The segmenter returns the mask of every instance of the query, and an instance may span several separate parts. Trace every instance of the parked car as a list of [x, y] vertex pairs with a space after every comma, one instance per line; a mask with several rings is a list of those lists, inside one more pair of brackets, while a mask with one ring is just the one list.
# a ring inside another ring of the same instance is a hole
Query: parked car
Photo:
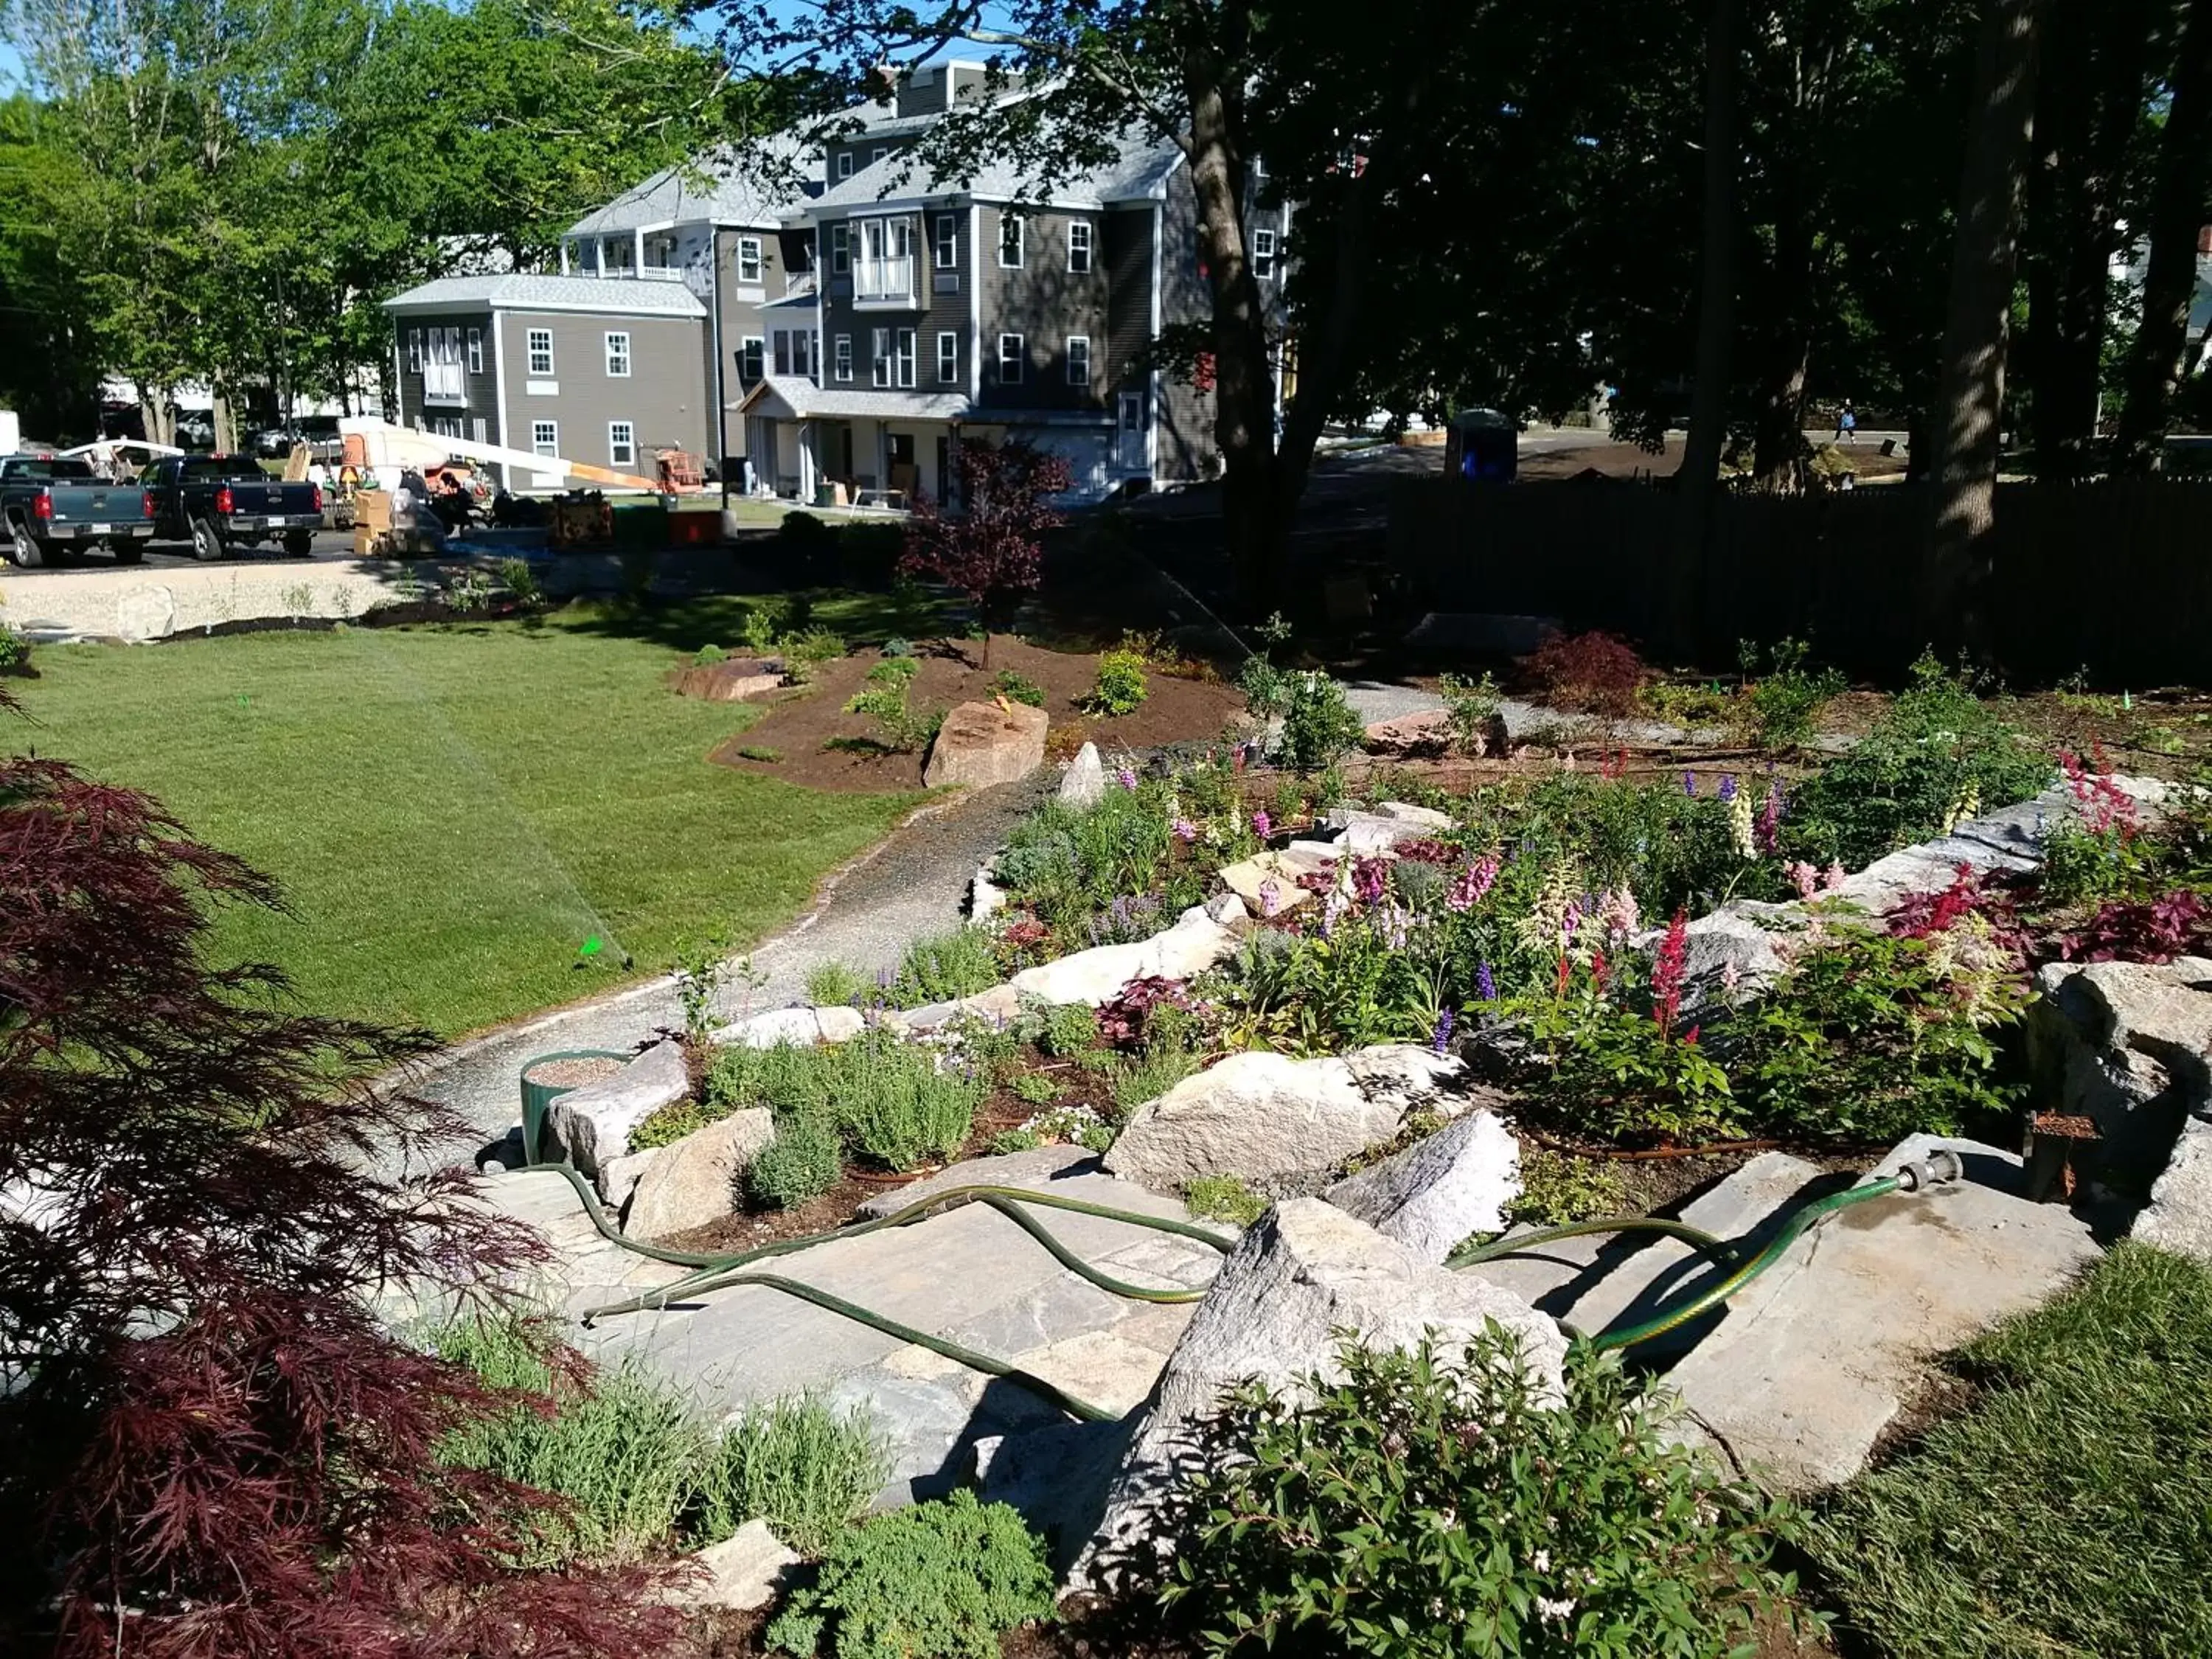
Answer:
[[136, 483], [116, 483], [100, 478], [84, 459], [32, 452], [0, 458], [0, 514], [5, 517], [10, 559], [19, 567], [33, 568], [58, 560], [64, 552], [96, 545], [112, 551], [119, 562], [138, 562], [154, 532], [154, 504], [150, 495]]
[[252, 458], [233, 455], [164, 457], [146, 469], [140, 477], [151, 501], [156, 536], [164, 540], [190, 540], [195, 556], [206, 562], [220, 559], [239, 545], [250, 547], [271, 538], [280, 539], [287, 555], [304, 558], [311, 551], [313, 533], [324, 524], [321, 488], [313, 483], [287, 483], [270, 476]]

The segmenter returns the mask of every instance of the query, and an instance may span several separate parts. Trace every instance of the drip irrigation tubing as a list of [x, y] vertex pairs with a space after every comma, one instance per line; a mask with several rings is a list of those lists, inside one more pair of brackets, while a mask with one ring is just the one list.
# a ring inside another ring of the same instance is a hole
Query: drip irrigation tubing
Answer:
[[1622, 1162], [1656, 1161], [1700, 1157], [1724, 1156], [1744, 1152], [1762, 1152], [1779, 1148], [1784, 1143], [1776, 1139], [1748, 1139], [1702, 1144], [1698, 1146], [1630, 1150], [1582, 1147], [1534, 1130], [1522, 1131], [1546, 1148], [1566, 1155], [1595, 1160]]

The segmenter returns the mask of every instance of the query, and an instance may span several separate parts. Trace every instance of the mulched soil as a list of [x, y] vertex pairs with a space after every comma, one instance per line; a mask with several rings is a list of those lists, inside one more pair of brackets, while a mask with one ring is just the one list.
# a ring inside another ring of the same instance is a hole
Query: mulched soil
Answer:
[[[1044, 690], [1050, 753], [1070, 753], [1086, 737], [1109, 752], [1213, 739], [1243, 708], [1242, 696], [1224, 684], [1150, 672], [1147, 700], [1130, 714], [1108, 720], [1085, 715], [1077, 705], [1095, 684], [1098, 656], [1046, 650], [1010, 635], [993, 636], [987, 669], [981, 641], [918, 642], [921, 665], [908, 699], [915, 710], [991, 699], [993, 679], [1008, 669]], [[822, 665], [813, 684], [775, 693], [763, 720], [716, 747], [714, 762], [820, 790], [891, 793], [921, 787], [927, 753], [826, 748], [833, 738], [869, 739], [881, 735], [875, 720], [842, 711], [881, 654], [871, 648]], [[772, 762], [748, 759], [740, 749], [770, 750], [782, 757]]]
[[628, 1062], [617, 1059], [585, 1058], [558, 1060], [537, 1066], [531, 1070], [530, 1079], [532, 1083], [557, 1087], [580, 1087], [598, 1082], [621, 1071]]

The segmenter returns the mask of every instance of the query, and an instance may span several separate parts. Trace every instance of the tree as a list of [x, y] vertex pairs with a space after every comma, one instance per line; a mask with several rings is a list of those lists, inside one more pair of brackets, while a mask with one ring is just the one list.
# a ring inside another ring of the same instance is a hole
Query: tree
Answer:
[[1922, 612], [1932, 637], [1987, 652], [1986, 586], [1990, 571], [1996, 476], [1999, 461], [2005, 368], [2027, 155], [2033, 124], [2039, 26], [2044, 0], [1988, 0], [1979, 49], [1951, 267], [1950, 295], [1935, 414], [1936, 449]]
[[990, 634], [1007, 625], [1022, 595], [1036, 591], [1041, 580], [1042, 537], [1066, 521], [1048, 499], [1073, 488], [1073, 474], [1066, 459], [1017, 439], [994, 447], [969, 441], [957, 445], [951, 454], [957, 506], [923, 497], [915, 501], [898, 564], [901, 572], [940, 581], [969, 597], [985, 629], [985, 662], [988, 666]]
[[379, 1301], [499, 1303], [501, 1278], [542, 1254], [532, 1237], [462, 1201], [464, 1171], [402, 1177], [452, 1146], [466, 1126], [376, 1081], [428, 1049], [429, 1040], [289, 1012], [273, 970], [203, 961], [210, 905], [279, 902], [266, 879], [192, 838], [145, 795], [97, 784], [50, 760], [0, 761], [0, 1648], [62, 1656], [271, 1655], [280, 1659], [635, 1654], [663, 1651], [672, 1616], [643, 1600], [652, 1577], [640, 1571], [526, 1574], [510, 1565], [553, 1500], [435, 1458], [446, 1434], [514, 1402], [396, 1338], [376, 1317]]

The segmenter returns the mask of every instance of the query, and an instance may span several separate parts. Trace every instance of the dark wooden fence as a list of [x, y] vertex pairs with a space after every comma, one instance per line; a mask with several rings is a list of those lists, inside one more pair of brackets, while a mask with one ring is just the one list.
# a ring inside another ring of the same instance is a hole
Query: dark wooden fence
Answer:
[[[2212, 684], [2212, 484], [2130, 479], [2092, 485], [2009, 484], [1997, 489], [1993, 629], [2004, 668], [2024, 679], [2057, 678], [2086, 666], [2102, 684]], [[1559, 616], [1571, 628], [1607, 628], [1636, 637], [1656, 635], [1663, 615], [1677, 497], [1667, 489], [1622, 483], [1564, 483], [1481, 488], [1449, 479], [1401, 479], [1390, 505], [1392, 562], [1432, 609]], [[1864, 672], [1895, 673], [1927, 643], [1916, 606], [1928, 505], [1921, 487], [1893, 484], [1801, 499], [1728, 495], [1716, 501], [1700, 629], [1707, 650], [1731, 653], [1734, 641], [1808, 637], [1822, 658]]]

